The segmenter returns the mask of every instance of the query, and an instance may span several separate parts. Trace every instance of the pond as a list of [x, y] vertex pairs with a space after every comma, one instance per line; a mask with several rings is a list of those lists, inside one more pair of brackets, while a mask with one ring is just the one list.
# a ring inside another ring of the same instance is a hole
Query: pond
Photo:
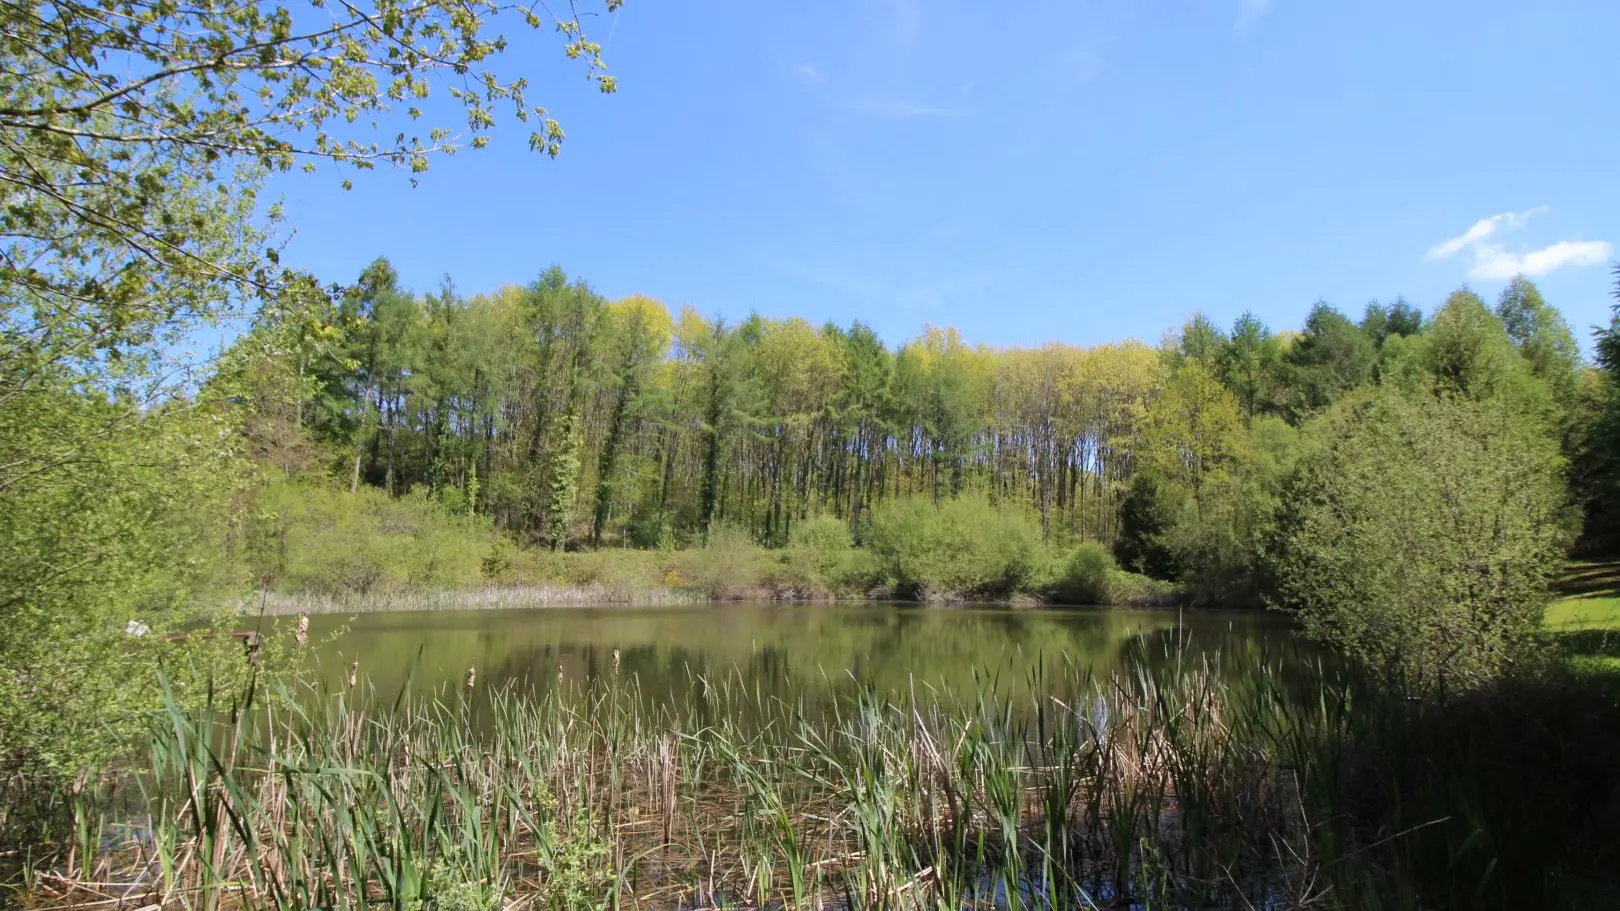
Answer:
[[540, 692], [559, 683], [589, 683], [617, 673], [637, 682], [646, 701], [687, 709], [707, 685], [741, 686], [753, 694], [824, 705], [864, 684], [888, 695], [928, 689], [948, 697], [968, 696], [988, 682], [1007, 695], [1024, 694], [1037, 676], [1044, 691], [1065, 691], [1082, 676], [1106, 677], [1130, 658], [1131, 667], [1208, 660], [1225, 675], [1240, 675], [1258, 662], [1307, 649], [1285, 617], [1262, 613], [1212, 613], [1102, 609], [1019, 609], [1000, 607], [928, 607], [883, 604], [829, 605], [724, 604], [688, 607], [636, 608], [619, 607], [371, 613], [347, 617], [317, 617], [313, 628], [322, 675], [331, 681], [345, 679], [354, 663], [378, 696], [392, 698], [407, 682], [416, 692], [460, 685], [474, 668], [480, 689], [504, 684]]

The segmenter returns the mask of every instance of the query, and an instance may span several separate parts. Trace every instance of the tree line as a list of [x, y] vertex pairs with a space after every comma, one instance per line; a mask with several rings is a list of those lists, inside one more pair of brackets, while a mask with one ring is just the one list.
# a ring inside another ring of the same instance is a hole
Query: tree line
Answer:
[[530, 284], [463, 298], [450, 284], [422, 296], [402, 289], [389, 262], [380, 259], [339, 295], [306, 291], [266, 311], [227, 359], [227, 370], [254, 370], [251, 447], [287, 474], [325, 474], [348, 486], [373, 485], [394, 494], [425, 491], [451, 509], [488, 515], [502, 528], [551, 548], [700, 542], [717, 520], [743, 525], [765, 546], [785, 545], [795, 522], [829, 514], [845, 521], [857, 542], [875, 504], [916, 495], [939, 501], [969, 492], [1033, 510], [1047, 543], [1095, 540], [1118, 547], [1141, 569], [1172, 575], [1163, 538], [1176, 523], [1223, 523], [1222, 534], [1251, 535], [1243, 501], [1275, 494], [1305, 425], [1360, 388], [1421, 369], [1447, 389], [1486, 382], [1474, 374], [1496, 372], [1559, 437], [1562, 455], [1575, 458], [1600, 409], [1603, 371], [1583, 363], [1571, 329], [1528, 279], [1514, 279], [1492, 308], [1467, 288], [1454, 293], [1428, 317], [1406, 301], [1368, 305], [1357, 321], [1319, 302], [1298, 331], [1275, 332], [1247, 312], [1226, 329], [1197, 314], [1155, 346], [1136, 342], [995, 349], [968, 343], [953, 329], [931, 327], [892, 348], [860, 322], [846, 327], [751, 315], [736, 322], [668, 308], [645, 295], [610, 301], [554, 266]]

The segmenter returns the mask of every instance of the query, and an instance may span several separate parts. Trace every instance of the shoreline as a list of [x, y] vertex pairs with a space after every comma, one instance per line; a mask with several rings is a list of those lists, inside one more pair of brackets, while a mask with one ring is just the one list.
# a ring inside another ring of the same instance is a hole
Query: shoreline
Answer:
[[1059, 604], [1028, 596], [1005, 599], [980, 599], [956, 596], [912, 600], [880, 597], [840, 598], [822, 593], [808, 595], [800, 592], [763, 589], [718, 598], [698, 590], [663, 587], [592, 585], [512, 585], [467, 589], [431, 590], [339, 597], [328, 595], [272, 593], [242, 603], [241, 615], [281, 616], [564, 608], [605, 608], [685, 607], [745, 603], [796, 605], [889, 605], [945, 608], [982, 606], [1032, 610], [1049, 609], [1109, 609], [1174, 610], [1185, 609], [1177, 593], [1104, 604]]
[[[670, 588], [634, 588], [599, 585], [508, 585], [469, 589], [430, 590], [338, 597], [329, 595], [270, 593], [264, 596], [262, 611], [267, 616], [282, 616], [398, 612], [467, 611], [484, 610], [597, 607], [604, 608], [694, 606], [712, 601], [700, 593]], [[257, 602], [243, 604], [243, 614], [258, 614], [261, 608]]]

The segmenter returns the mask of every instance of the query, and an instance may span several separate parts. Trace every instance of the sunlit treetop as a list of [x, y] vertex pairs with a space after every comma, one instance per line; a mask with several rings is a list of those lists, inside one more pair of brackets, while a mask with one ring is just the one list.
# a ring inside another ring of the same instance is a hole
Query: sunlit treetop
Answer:
[[[4, 0], [0, 5], [0, 320], [6, 352], [81, 359], [116, 344], [140, 344], [234, 289], [261, 292], [275, 285], [277, 253], [264, 245], [263, 222], [255, 218], [255, 192], [265, 175], [326, 162], [361, 171], [384, 163], [419, 174], [434, 154], [485, 146], [489, 131], [502, 117], [529, 125], [530, 149], [555, 156], [564, 140], [562, 127], [529, 99], [526, 79], [494, 69], [508, 42], [498, 26], [556, 30], [566, 56], [582, 62], [586, 76], [604, 93], [616, 88], [583, 24], [594, 11], [615, 12], [623, 0], [593, 0], [590, 11], [571, 1], [561, 10], [483, 0], [320, 0], [284, 5], [238, 0], [53, 0], [40, 4]], [[457, 103], [443, 123], [423, 108], [435, 91]]]

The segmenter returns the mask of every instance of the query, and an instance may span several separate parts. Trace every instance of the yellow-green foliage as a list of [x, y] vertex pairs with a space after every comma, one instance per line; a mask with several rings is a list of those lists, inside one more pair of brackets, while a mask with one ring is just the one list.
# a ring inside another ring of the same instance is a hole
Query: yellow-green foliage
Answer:
[[219, 668], [221, 674], [242, 666], [240, 646], [193, 637], [182, 645], [169, 637], [218, 616], [210, 608], [235, 596], [235, 580], [220, 558], [219, 543], [232, 535], [230, 496], [236, 476], [225, 428], [202, 409], [177, 406], [146, 411], [71, 388], [63, 377], [39, 373], [21, 383], [0, 354], [0, 440], [0, 764], [17, 763], [23, 768], [75, 771], [119, 751], [144, 728], [146, 714], [160, 705], [154, 674], [160, 664], [177, 670]]
[[1062, 567], [1063, 571], [1053, 589], [1053, 597], [1059, 602], [1071, 604], [1108, 604], [1108, 582], [1110, 574], [1118, 569], [1110, 552], [1098, 542], [1084, 541], [1075, 546], [1069, 553]]
[[832, 516], [821, 516], [800, 521], [792, 526], [788, 546], [772, 554], [772, 565], [767, 573], [767, 584], [780, 596], [803, 598], [824, 598], [832, 595], [857, 596], [865, 592], [870, 574], [853, 570], [857, 553], [853, 548], [851, 532], [847, 522]]
[[486, 569], [503, 571], [515, 559], [511, 546], [498, 544], [488, 519], [451, 513], [424, 493], [392, 498], [376, 488], [363, 487], [354, 493], [320, 485], [273, 483], [261, 493], [257, 539], [251, 555], [255, 571], [268, 585], [286, 592], [305, 592], [340, 597], [412, 590], [472, 587], [486, 582]]
[[598, 551], [560, 552], [538, 549], [515, 551], [514, 564], [509, 570], [490, 579], [497, 584], [585, 586], [598, 585], [621, 589], [649, 588], [662, 586], [679, 587], [677, 578], [669, 581], [669, 571], [675, 567], [669, 554], [633, 549], [606, 549]]
[[880, 570], [894, 583], [898, 594], [925, 598], [1009, 595], [1025, 586], [1040, 556], [1039, 529], [1024, 509], [996, 505], [980, 495], [966, 495], [935, 505], [923, 496], [883, 504], [873, 512], [866, 543]]
[[1320, 419], [1280, 517], [1275, 571], [1284, 603], [1297, 611], [1307, 630], [1353, 657], [1426, 683], [1470, 686], [1514, 667], [1533, 640], [1549, 600], [1547, 588], [1567, 549], [1565, 466], [1540, 416], [1505, 397], [1476, 400], [1462, 394], [1406, 393], [1383, 388], [1347, 397]]
[[830, 579], [837, 571], [852, 547], [852, 535], [847, 522], [832, 516], [822, 516], [802, 521], [793, 526], [790, 536], [790, 559], [795, 563], [805, 566], [820, 579]]
[[822, 516], [794, 524], [787, 548], [762, 549], [741, 524], [717, 522], [703, 546], [676, 552], [621, 548], [571, 553], [521, 545], [480, 517], [454, 513], [424, 492], [394, 499], [371, 487], [353, 493], [328, 486], [277, 482], [261, 491], [248, 562], [261, 582], [280, 593], [346, 599], [497, 586], [602, 588], [621, 593], [671, 589], [717, 600], [862, 598], [870, 596], [930, 599], [1005, 598], [1021, 592], [1066, 603], [1138, 603], [1163, 600], [1171, 588], [1119, 570], [1104, 548], [1092, 541], [1049, 556], [1041, 548], [1036, 524], [1023, 509], [998, 509], [980, 496], [950, 500], [937, 509], [923, 497], [880, 508], [871, 520], [866, 547], [855, 548], [843, 520]]
[[1139, 574], [1116, 568], [1109, 570], [1106, 576], [1104, 593], [1097, 603], [1114, 606], [1165, 606], [1174, 605], [1183, 601], [1183, 592], [1176, 584], [1155, 579]]
[[718, 522], [710, 529], [707, 542], [703, 547], [680, 553], [676, 566], [683, 586], [700, 589], [710, 597], [721, 600], [757, 594], [766, 570], [764, 556], [744, 527], [727, 522]]
[[1111, 553], [1100, 542], [1084, 541], [1067, 550], [1049, 550], [1023, 589], [1030, 594], [1040, 596], [1050, 603], [1063, 605], [1160, 606], [1175, 604], [1182, 600], [1183, 592], [1180, 586], [1119, 568]]

